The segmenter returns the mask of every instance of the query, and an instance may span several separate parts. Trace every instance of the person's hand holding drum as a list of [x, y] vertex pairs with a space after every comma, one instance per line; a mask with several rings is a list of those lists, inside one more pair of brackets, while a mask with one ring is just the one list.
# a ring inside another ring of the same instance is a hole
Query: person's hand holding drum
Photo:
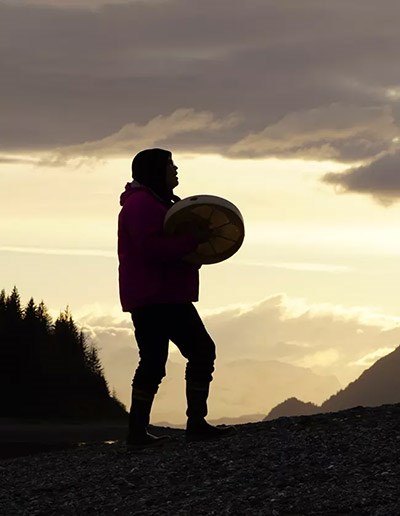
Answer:
[[185, 234], [189, 234], [196, 238], [200, 244], [208, 241], [212, 234], [212, 230], [209, 221], [203, 219], [199, 217], [193, 217], [188, 220], [183, 221], [176, 227], [175, 234], [180, 235]]

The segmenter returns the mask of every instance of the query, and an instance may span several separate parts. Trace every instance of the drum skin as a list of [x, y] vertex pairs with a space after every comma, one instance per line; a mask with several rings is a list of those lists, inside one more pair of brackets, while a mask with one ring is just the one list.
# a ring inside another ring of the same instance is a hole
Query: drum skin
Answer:
[[227, 259], [237, 252], [243, 243], [245, 231], [243, 218], [237, 207], [232, 203], [220, 197], [211, 195], [196, 195], [178, 201], [167, 213], [164, 223], [164, 230], [167, 235], [181, 234], [184, 228], [191, 224], [208, 225], [211, 231], [209, 241], [199, 244], [196, 251], [183, 258], [188, 262], [199, 265], [218, 263]]

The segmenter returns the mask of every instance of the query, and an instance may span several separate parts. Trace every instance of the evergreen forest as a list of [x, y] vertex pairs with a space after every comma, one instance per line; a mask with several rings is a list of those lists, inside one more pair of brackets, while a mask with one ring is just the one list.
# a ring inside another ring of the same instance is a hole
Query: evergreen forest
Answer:
[[88, 343], [82, 331], [77, 327], [68, 308], [61, 312], [57, 319], [53, 321], [43, 301], [38, 304], [31, 298], [26, 306], [22, 306], [18, 290], [15, 286], [8, 296], [3, 289], [0, 294], [0, 417], [15, 418], [70, 420], [103, 420], [126, 418], [126, 408], [110, 392], [96, 347]]

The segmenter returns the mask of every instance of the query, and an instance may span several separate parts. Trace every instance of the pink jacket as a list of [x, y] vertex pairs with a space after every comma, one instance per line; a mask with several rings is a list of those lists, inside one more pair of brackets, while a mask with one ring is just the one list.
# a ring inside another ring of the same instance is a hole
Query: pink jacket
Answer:
[[119, 287], [121, 304], [123, 311], [128, 312], [135, 308], [149, 304], [190, 302], [198, 300], [199, 284], [199, 278], [198, 267], [182, 261], [183, 257], [196, 249], [198, 243], [196, 239], [190, 235], [174, 236], [164, 236], [163, 231], [164, 218], [169, 208], [148, 189], [128, 182], [120, 200], [122, 207], [119, 215], [118, 224]]

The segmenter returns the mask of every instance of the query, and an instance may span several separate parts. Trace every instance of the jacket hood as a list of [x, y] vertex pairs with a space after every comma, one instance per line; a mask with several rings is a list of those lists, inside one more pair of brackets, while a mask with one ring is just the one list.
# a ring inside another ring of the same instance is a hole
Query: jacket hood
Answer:
[[120, 198], [120, 205], [123, 206], [127, 199], [133, 194], [137, 191], [140, 190], [147, 189], [136, 181], [131, 181], [133, 182], [128, 182], [125, 186], [125, 190], [121, 193]]
[[141, 184], [134, 180], [132, 182], [128, 182], [125, 186], [125, 190], [121, 193], [120, 198], [120, 205], [123, 206], [126, 201], [130, 196], [136, 192], [141, 190], [145, 190], [152, 194], [156, 199], [162, 203], [167, 205], [169, 207], [176, 202], [182, 199], [174, 194], [170, 202], [166, 201], [154, 192], [153, 190], [146, 186]]

